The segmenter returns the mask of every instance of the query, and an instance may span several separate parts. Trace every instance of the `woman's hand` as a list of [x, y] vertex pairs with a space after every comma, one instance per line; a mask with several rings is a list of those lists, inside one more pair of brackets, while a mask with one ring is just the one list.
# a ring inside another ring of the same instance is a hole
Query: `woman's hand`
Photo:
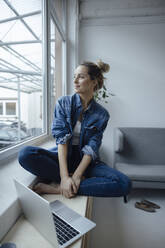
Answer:
[[76, 195], [78, 191], [80, 186], [81, 181], [85, 179], [84, 174], [85, 171], [91, 162], [92, 158], [90, 155], [84, 154], [82, 159], [80, 163], [74, 172], [72, 176], [72, 178], [76, 186], [77, 192], [76, 190]]
[[61, 180], [60, 189], [61, 187], [61, 194], [65, 196], [66, 198], [70, 198], [74, 197], [77, 192], [77, 188], [76, 184], [72, 178], [68, 176], [69, 177], [63, 177]]
[[72, 178], [76, 186], [77, 191], [76, 190], [76, 194], [78, 190], [79, 189], [80, 183], [82, 179], [80, 176], [77, 176], [73, 174]]

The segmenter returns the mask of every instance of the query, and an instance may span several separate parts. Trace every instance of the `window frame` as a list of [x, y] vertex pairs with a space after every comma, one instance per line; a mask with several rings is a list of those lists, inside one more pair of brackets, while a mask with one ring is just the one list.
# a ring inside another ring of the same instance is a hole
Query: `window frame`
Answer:
[[45, 141], [49, 139], [51, 135], [50, 110], [50, 91], [51, 87], [50, 84], [51, 80], [49, 80], [50, 76], [50, 18], [53, 17], [55, 24], [61, 35], [63, 43], [62, 42], [63, 50], [62, 56], [63, 66], [62, 64], [63, 77], [62, 82], [63, 94], [66, 94], [66, 73], [67, 69], [66, 64], [67, 59], [66, 57], [67, 53], [66, 36], [66, 0], [61, 0], [64, 8], [63, 15], [63, 23], [60, 23], [56, 14], [53, 0], [42, 0], [42, 13], [43, 43], [43, 54], [42, 58], [43, 62], [43, 89], [42, 105], [44, 118], [42, 119], [43, 123], [43, 127], [44, 133], [38, 136], [22, 142], [4, 150], [0, 151], [0, 165], [2, 164], [12, 157], [15, 157], [21, 148], [26, 145], [38, 145]]

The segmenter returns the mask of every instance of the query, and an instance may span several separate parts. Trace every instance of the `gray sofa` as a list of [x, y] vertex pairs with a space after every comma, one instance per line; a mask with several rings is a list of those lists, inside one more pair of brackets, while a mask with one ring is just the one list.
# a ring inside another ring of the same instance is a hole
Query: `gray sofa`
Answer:
[[114, 130], [114, 145], [115, 149], [114, 158], [114, 167], [118, 170], [124, 173], [129, 176], [132, 180], [133, 186], [135, 188], [165, 188], [165, 128], [137, 128], [123, 127], [119, 127]]

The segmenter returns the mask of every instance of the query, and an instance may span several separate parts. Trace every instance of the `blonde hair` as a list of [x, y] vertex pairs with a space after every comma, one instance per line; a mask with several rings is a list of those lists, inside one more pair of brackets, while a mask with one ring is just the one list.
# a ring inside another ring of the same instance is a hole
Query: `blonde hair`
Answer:
[[90, 61], [85, 61], [80, 65], [85, 66], [88, 68], [88, 73], [90, 76], [91, 80], [97, 80], [97, 84], [95, 88], [95, 91], [101, 89], [103, 87], [105, 76], [104, 78], [103, 73], [109, 72], [110, 68], [109, 64], [102, 62], [104, 61], [98, 60], [97, 63], [89, 62]]

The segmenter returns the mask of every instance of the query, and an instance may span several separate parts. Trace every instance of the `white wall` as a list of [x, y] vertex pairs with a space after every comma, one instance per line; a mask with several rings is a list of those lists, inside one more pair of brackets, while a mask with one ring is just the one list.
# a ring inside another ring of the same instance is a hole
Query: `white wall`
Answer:
[[111, 71], [107, 75], [107, 86], [116, 96], [112, 97], [109, 102], [110, 103], [104, 105], [109, 111], [111, 115], [111, 119], [108, 125], [104, 138], [104, 145], [103, 145], [105, 160], [112, 164], [113, 158], [113, 143], [112, 138], [113, 128], [117, 126], [158, 127], [165, 127], [165, 99], [164, 95], [165, 89], [165, 23], [149, 24], [119, 25], [105, 25], [95, 26], [92, 22], [92, 25], [81, 25], [80, 31], [79, 48], [79, 54], [80, 62], [87, 60], [96, 61], [99, 57], [104, 61], [109, 63], [111, 67]]

